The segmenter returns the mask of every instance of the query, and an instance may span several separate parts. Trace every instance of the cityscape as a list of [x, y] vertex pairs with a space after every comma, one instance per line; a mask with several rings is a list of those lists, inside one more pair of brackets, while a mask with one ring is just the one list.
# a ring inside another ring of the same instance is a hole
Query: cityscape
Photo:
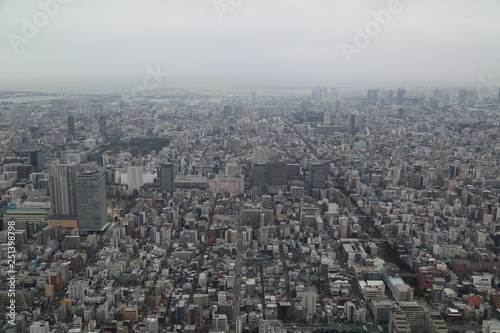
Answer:
[[0, 332], [13, 333], [500, 333], [500, 83], [498, 38], [500, 6], [498, 0], [330, 0], [168, 0], [41, 0], [0, 2], [0, 162]]
[[[367, 332], [494, 332], [500, 324], [497, 320], [500, 306], [499, 277], [500, 208], [499, 119], [500, 92], [495, 96], [475, 90], [414, 88], [374, 89], [349, 96], [336, 89], [319, 86], [304, 95], [288, 93], [231, 95], [181, 89], [154, 90], [133, 98], [125, 95], [76, 96], [39, 102], [1, 102], [1, 150], [2, 275], [15, 277], [15, 317], [4, 317], [4, 332], [298, 332], [348, 331]], [[7, 282], [0, 299], [7, 315], [10, 299]], [[12, 258], [7, 247], [15, 247]]]

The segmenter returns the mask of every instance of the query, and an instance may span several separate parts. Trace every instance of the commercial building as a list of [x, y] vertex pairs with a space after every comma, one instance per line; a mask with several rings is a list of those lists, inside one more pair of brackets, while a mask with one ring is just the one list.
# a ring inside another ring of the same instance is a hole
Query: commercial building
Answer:
[[78, 217], [80, 230], [87, 231], [103, 231], [107, 224], [106, 186], [105, 181], [105, 173], [101, 171], [99, 172], [89, 172], [81, 173], [77, 178]]

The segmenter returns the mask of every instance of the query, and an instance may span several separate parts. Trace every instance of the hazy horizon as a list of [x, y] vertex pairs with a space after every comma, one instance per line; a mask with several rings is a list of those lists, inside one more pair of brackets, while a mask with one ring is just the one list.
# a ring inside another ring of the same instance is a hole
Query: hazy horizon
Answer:
[[[204, 2], [193, 0], [174, 0], [167, 2], [148, 0], [139, 2], [128, 0], [45, 0], [44, 3], [57, 3], [56, 7], [44, 8], [40, 2], [12, 2], [0, 0], [0, 19], [3, 23], [0, 47], [0, 90], [7, 90], [77, 93], [117, 93], [130, 91], [136, 87], [147, 89], [177, 87], [241, 86], [315, 86], [404, 87], [420, 85], [428, 86], [475, 87], [481, 84], [479, 77], [489, 78], [489, 85], [498, 89], [500, 78], [500, 43], [495, 43], [500, 27], [500, 0], [474, 2], [463, 0], [446, 0], [438, 2], [430, 0], [347, 1], [249, 0], [217, 0]], [[145, 80], [150, 68], [169, 73], [158, 80]], [[45, 18], [35, 33], [24, 26]], [[359, 29], [368, 39], [359, 44]]]

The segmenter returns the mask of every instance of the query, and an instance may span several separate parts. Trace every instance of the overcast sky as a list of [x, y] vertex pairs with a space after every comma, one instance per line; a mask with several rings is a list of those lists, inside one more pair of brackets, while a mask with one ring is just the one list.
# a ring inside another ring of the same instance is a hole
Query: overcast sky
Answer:
[[[198, 86], [227, 84], [244, 85], [311, 85], [344, 86], [352, 85], [382, 87], [425, 85], [477, 86], [479, 75], [500, 82], [500, 0], [399, 0], [400, 5], [391, 7], [389, 0], [177, 0], [0, 0], [0, 89], [58, 91], [61, 87], [68, 92], [84, 91], [103, 92], [118, 91], [142, 84], [148, 67], [170, 73], [168, 77], [161, 77], [160, 87], [184, 85]], [[373, 27], [367, 45], [355, 44], [356, 28], [364, 31], [367, 26]], [[41, 3], [68, 2], [60, 5], [53, 17], [44, 14]], [[376, 23], [373, 12], [388, 12], [396, 7], [384, 27]], [[34, 33], [23, 27], [46, 17], [48, 22]], [[349, 57], [344, 56], [346, 48], [351, 52]]]

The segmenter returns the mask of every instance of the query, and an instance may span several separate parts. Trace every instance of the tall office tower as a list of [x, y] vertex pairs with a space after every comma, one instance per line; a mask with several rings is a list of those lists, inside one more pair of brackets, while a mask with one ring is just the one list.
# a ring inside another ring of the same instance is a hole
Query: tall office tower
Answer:
[[223, 116], [224, 118], [228, 118], [233, 115], [233, 110], [232, 106], [228, 105], [227, 105], [223, 107]]
[[324, 113], [323, 122], [323, 126], [330, 126], [331, 124], [331, 117], [332, 117], [331, 113], [327, 111], [327, 112]]
[[352, 135], [356, 135], [358, 130], [357, 117], [357, 115], [355, 114], [351, 114], [350, 117], [349, 127], [349, 131]]
[[367, 92], [367, 102], [370, 103], [376, 103], [378, 98], [378, 90], [374, 89], [369, 89]]
[[404, 103], [404, 98], [407, 91], [404, 89], [401, 88], [397, 90], [396, 103], [396, 105], [403, 105]]
[[388, 105], [392, 105], [394, 102], [394, 90], [390, 90], [387, 92], [386, 99], [386, 104]]
[[76, 135], [75, 126], [75, 120], [73, 115], [69, 115], [67, 119], [67, 121], [68, 135], [73, 137], [73, 139]]
[[468, 105], [470, 106], [475, 104], [477, 100], [477, 95], [475, 90], [460, 89], [459, 91], [458, 100], [458, 104], [463, 105]]
[[100, 135], [105, 138], [107, 138], [107, 128], [106, 119], [104, 115], [101, 115], [99, 118], [99, 127]]
[[45, 168], [45, 161], [43, 149], [39, 151], [33, 151], [29, 153], [30, 161], [30, 163], [33, 167], [33, 171], [36, 172], [40, 172], [44, 170]]
[[135, 190], [139, 190], [141, 186], [143, 186], [144, 185], [142, 168], [141, 166], [127, 166], [127, 168], [128, 188], [129, 192], [133, 192]]
[[326, 168], [324, 164], [320, 163], [313, 163], [310, 168], [309, 181], [311, 190], [316, 189], [325, 189], [326, 187], [327, 176], [326, 173]]
[[255, 147], [253, 151], [253, 163], [266, 163], [267, 161], [267, 159], [268, 149], [264, 147]]
[[319, 86], [318, 86], [314, 88], [313, 88], [311, 92], [311, 98], [314, 100], [319, 100], [321, 97], [321, 91]]
[[77, 183], [76, 179], [80, 169], [79, 163], [75, 162], [60, 161], [53, 164], [49, 165], [49, 190], [51, 202], [51, 211], [52, 215], [65, 216], [77, 216]]
[[252, 169], [252, 186], [260, 189], [261, 193], [263, 193], [267, 192], [267, 165], [263, 163], [254, 163]]
[[302, 303], [306, 308], [306, 314], [315, 316], [316, 314], [317, 290], [316, 292], [315, 288], [311, 288], [308, 291], [303, 293]]
[[287, 161], [271, 161], [267, 163], [267, 186], [286, 186], [287, 182]]
[[79, 229], [85, 231], [101, 231], [106, 227], [107, 221], [107, 214], [105, 174], [101, 171], [87, 171], [89, 172], [80, 173], [77, 177], [77, 206], [79, 225]]
[[158, 176], [160, 183], [161, 189], [165, 192], [173, 193], [175, 190], [175, 168], [173, 163], [165, 163], [161, 165], [160, 166]]
[[443, 106], [446, 106], [450, 105], [450, 94], [445, 94], [443, 100]]

